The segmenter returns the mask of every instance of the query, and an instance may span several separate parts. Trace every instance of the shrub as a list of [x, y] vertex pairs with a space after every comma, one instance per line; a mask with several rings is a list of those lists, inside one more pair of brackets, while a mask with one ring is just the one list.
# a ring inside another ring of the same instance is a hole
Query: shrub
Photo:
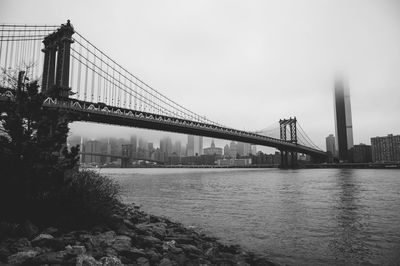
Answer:
[[111, 216], [115, 207], [119, 202], [119, 197], [120, 187], [116, 182], [109, 178], [101, 175], [93, 171], [87, 170], [82, 170], [78, 172], [73, 172], [66, 180], [58, 199], [59, 205], [58, 211], [60, 212], [58, 224], [63, 227], [83, 228], [106, 222]]

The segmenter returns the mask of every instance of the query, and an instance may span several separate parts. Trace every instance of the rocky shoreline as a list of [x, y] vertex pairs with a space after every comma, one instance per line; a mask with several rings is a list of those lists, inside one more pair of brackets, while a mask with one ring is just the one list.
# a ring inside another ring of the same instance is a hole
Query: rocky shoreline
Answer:
[[108, 223], [93, 228], [89, 230], [71, 231], [62, 232], [56, 228], [51, 227], [40, 230], [30, 222], [14, 227], [8, 224], [1, 224], [0, 236], [7, 230], [8, 237], [0, 238], [0, 265], [107, 265], [111, 266], [118, 265], [159, 265], [163, 266], [182, 265], [276, 265], [264, 258], [243, 250], [238, 246], [230, 246], [221, 244], [216, 238], [210, 237], [165, 218], [150, 215], [142, 211], [138, 206], [119, 204], [117, 209]]

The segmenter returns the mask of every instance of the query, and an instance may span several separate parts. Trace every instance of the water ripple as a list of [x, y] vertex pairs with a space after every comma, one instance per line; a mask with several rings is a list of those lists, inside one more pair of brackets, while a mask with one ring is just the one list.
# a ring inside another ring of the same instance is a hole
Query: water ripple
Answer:
[[230, 244], [239, 244], [247, 249], [267, 256], [275, 262], [290, 265], [400, 265], [400, 172], [396, 170], [384, 170], [326, 169], [282, 171], [275, 169], [254, 169], [250, 170], [234, 169], [104, 169], [101, 171], [119, 181], [123, 189], [123, 197], [126, 202], [134, 202], [143, 206], [144, 210], [182, 222], [187, 225], [194, 225]]

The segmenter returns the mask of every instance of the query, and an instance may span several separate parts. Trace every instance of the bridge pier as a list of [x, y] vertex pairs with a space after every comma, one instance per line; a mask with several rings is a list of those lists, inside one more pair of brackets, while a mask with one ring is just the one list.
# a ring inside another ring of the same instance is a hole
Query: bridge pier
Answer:
[[74, 30], [68, 19], [67, 24], [62, 24], [61, 28], [49, 35], [43, 40], [44, 48], [42, 51], [44, 54], [43, 77], [42, 82], [42, 92], [47, 95], [58, 98], [59, 97], [69, 97], [71, 89], [69, 87], [70, 51], [70, 46], [73, 42], [72, 37]]
[[[295, 144], [297, 144], [297, 121], [296, 117], [292, 118], [287, 119], [279, 120], [280, 128], [280, 139], [283, 140], [287, 141], [287, 127], [289, 127], [290, 140], [289, 141]], [[293, 151], [280, 150], [281, 154], [281, 161], [280, 168], [285, 169], [291, 168], [295, 168], [298, 166], [297, 159], [297, 152]], [[289, 154], [290, 156], [290, 161], [289, 158]]]

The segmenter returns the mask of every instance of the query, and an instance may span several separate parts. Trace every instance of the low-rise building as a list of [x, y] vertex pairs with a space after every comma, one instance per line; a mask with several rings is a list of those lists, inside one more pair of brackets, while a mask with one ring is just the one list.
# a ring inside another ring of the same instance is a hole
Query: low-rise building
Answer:
[[382, 137], [377, 137], [371, 138], [371, 142], [372, 160], [374, 162], [400, 162], [400, 135], [396, 135], [390, 134], [388, 136]]

